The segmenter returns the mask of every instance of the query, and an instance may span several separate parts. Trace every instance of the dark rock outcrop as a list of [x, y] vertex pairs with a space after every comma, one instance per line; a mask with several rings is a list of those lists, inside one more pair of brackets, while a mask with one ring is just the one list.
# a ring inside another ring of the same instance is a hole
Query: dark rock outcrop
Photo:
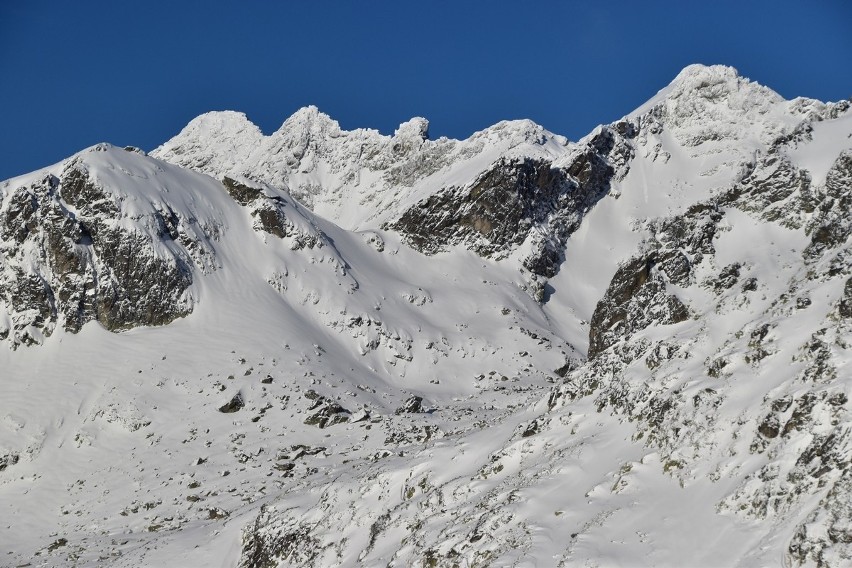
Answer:
[[597, 305], [590, 324], [589, 346], [588, 355], [592, 359], [624, 336], [628, 336], [653, 324], [666, 324], [677, 323], [688, 319], [690, 310], [675, 296], [667, 293], [665, 280], [658, 267], [661, 259], [656, 253], [646, 256], [636, 257], [619, 267], [603, 298]]
[[233, 396], [231, 400], [219, 408], [219, 412], [226, 413], [233, 413], [238, 411], [244, 407], [245, 405], [244, 399], [241, 393], [238, 393]]
[[531, 236], [531, 252], [523, 261], [524, 267], [537, 276], [551, 277], [556, 274], [563, 259], [563, 248], [566, 240], [579, 226], [586, 213], [609, 191], [612, 180], [625, 176], [628, 161], [633, 151], [626, 137], [635, 135], [635, 128], [626, 122], [619, 127], [605, 127], [564, 164], [558, 166], [545, 159], [524, 158], [499, 160], [470, 184], [462, 187], [452, 186], [435, 193], [407, 210], [388, 227], [403, 234], [408, 244], [426, 254], [435, 254], [450, 245], [462, 245], [485, 257], [503, 258]]
[[404, 401], [402, 406], [395, 411], [396, 414], [415, 413], [419, 413], [424, 412], [423, 403], [423, 398], [419, 396], [411, 396]]
[[[452, 188], [435, 194], [405, 212], [392, 227], [404, 233], [412, 246], [427, 254], [435, 254], [447, 244], [465, 244], [483, 256], [489, 256], [510, 246], [520, 244], [533, 224], [543, 221], [548, 209], [552, 209], [559, 196], [568, 192], [571, 184], [567, 172], [551, 168], [550, 162], [528, 159], [517, 160], [501, 159], [468, 187]], [[546, 203], [552, 207], [539, 206]]]
[[0, 456], [0, 473], [7, 469], [7, 467], [16, 465], [19, 461], [19, 455], [10, 453]]
[[308, 409], [310, 413], [308, 417], [304, 419], [304, 424], [317, 426], [321, 429], [349, 421], [352, 415], [350, 411], [346, 409], [336, 402], [321, 395], [312, 390], [305, 392], [305, 397], [313, 402]]
[[839, 311], [839, 315], [843, 318], [852, 319], [852, 277], [846, 281], [843, 294], [840, 300], [838, 309]]
[[321, 247], [325, 245], [325, 235], [314, 227], [300, 227], [290, 218], [299, 219], [300, 215], [294, 204], [283, 197], [275, 194], [275, 190], [265, 191], [262, 186], [246, 179], [242, 180], [237, 180], [225, 175], [222, 180], [222, 185], [233, 199], [248, 209], [253, 221], [253, 228], [257, 231], [267, 233], [282, 239], [290, 237], [292, 241], [291, 246], [295, 249]]
[[[689, 286], [695, 279], [693, 267], [715, 253], [713, 241], [724, 213], [713, 203], [700, 203], [691, 207], [683, 214], [649, 223], [653, 236], [643, 244], [644, 252], [634, 257], [619, 267], [602, 299], [598, 302], [590, 324], [589, 358], [593, 358], [623, 337], [627, 337], [653, 324], [662, 325], [677, 323], [686, 320], [690, 315], [688, 308], [674, 295], [668, 291], [667, 285]], [[741, 266], [733, 265], [725, 268], [714, 286], [721, 290], [734, 284], [739, 276]]]
[[239, 568], [275, 568], [286, 562], [292, 565], [308, 566], [321, 554], [322, 548], [316, 538], [312, 537], [310, 527], [283, 516], [270, 510], [264, 505], [253, 523], [245, 528], [242, 535], [242, 547]]
[[847, 241], [852, 234], [852, 172], [852, 150], [846, 150], [840, 154], [827, 174], [824, 194], [811, 220], [805, 228], [811, 236], [811, 241], [804, 253], [806, 259], [815, 259], [819, 257], [828, 249], [836, 248]]
[[194, 244], [184, 227], [190, 220], [182, 219], [166, 206], [158, 206], [152, 214], [133, 223], [123, 223], [120, 199], [90, 177], [84, 164], [71, 161], [59, 177], [48, 175], [39, 181], [13, 190], [0, 212], [0, 298], [6, 305], [12, 321], [11, 329], [1, 330], [15, 345], [36, 343], [59, 325], [75, 333], [88, 321], [97, 321], [109, 330], [116, 331], [144, 325], [162, 325], [191, 312], [191, 303], [184, 300], [184, 294], [192, 282], [191, 255], [186, 249]]
[[242, 205], [248, 205], [263, 195], [261, 189], [236, 180], [228, 176], [224, 176], [222, 180], [223, 186], [231, 197], [236, 201]]

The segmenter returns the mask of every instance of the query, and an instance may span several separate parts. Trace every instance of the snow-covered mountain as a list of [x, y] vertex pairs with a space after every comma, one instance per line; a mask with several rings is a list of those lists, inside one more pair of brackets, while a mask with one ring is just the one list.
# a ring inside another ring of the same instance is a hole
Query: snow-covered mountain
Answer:
[[389, 137], [372, 130], [345, 131], [314, 107], [301, 109], [268, 137], [238, 112], [207, 113], [151, 154], [100, 144], [46, 169], [0, 184], [0, 558], [8, 566], [684, 566], [845, 566], [852, 555], [852, 104], [788, 100], [724, 67], [695, 65], [635, 111], [573, 143], [528, 121], [503, 122], [463, 140], [429, 139], [427, 120], [415, 117]]

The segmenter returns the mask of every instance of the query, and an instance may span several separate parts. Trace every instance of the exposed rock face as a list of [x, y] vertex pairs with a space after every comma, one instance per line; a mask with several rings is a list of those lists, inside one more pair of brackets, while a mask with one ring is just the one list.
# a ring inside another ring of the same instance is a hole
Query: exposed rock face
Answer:
[[[675, 296], [667, 293], [666, 282], [658, 266], [660, 259], [656, 254], [633, 259], [619, 268], [603, 298], [596, 307], [590, 326], [589, 358], [593, 358], [620, 339], [654, 324], [671, 324], [686, 320], [689, 316], [689, 309]], [[688, 272], [688, 260], [681, 255], [673, 256], [666, 260], [682, 272]]]
[[0, 457], [0, 472], [4, 471], [8, 466], [17, 464], [19, 460], [19, 456], [15, 454], [6, 454], [1, 456]]
[[223, 186], [235, 201], [248, 208], [253, 221], [253, 226], [256, 231], [267, 233], [282, 239], [290, 237], [291, 241], [291, 248], [295, 249], [321, 247], [326, 243], [321, 232], [310, 224], [297, 210], [295, 203], [279, 195], [273, 190], [246, 179], [238, 180], [225, 175], [222, 181]]
[[847, 241], [852, 233], [852, 180], [852, 150], [847, 150], [839, 156], [832, 166], [826, 178], [823, 196], [812, 219], [806, 227], [811, 236], [811, 243], [804, 252], [806, 258], [815, 258], [829, 249], [835, 248]]
[[307, 410], [311, 413], [304, 421], [305, 424], [324, 428], [349, 421], [351, 417], [351, 412], [336, 402], [318, 394], [315, 391], [311, 390], [305, 393], [305, 397], [312, 401], [312, 403]]
[[310, 565], [322, 551], [318, 541], [312, 537], [309, 525], [300, 525], [268, 509], [263, 507], [254, 522], [244, 529], [242, 537], [242, 550], [239, 568], [276, 568], [283, 563], [305, 566]]
[[[619, 267], [602, 299], [598, 302], [590, 324], [588, 356], [592, 359], [616, 342], [652, 325], [664, 325], [682, 322], [690, 317], [689, 310], [680, 299], [669, 291], [667, 284], [687, 286], [694, 282], [693, 266], [702, 262], [705, 257], [714, 253], [713, 240], [723, 215], [714, 205], [700, 204], [691, 208], [683, 215], [650, 223], [655, 236], [643, 245], [647, 251]], [[716, 286], [729, 287], [739, 274], [738, 266], [725, 268]]]
[[196, 244], [186, 229], [188, 222], [166, 206], [156, 210], [142, 222], [153, 231], [138, 229], [121, 222], [123, 216], [119, 199], [90, 178], [83, 163], [71, 162], [58, 177], [49, 174], [39, 182], [14, 189], [0, 208], [0, 293], [10, 315], [11, 329], [3, 331], [15, 345], [37, 342], [59, 325], [74, 333], [93, 319], [113, 331], [144, 325], [161, 325], [188, 314], [192, 306], [183, 295], [192, 282], [191, 258], [186, 249]]
[[635, 130], [632, 124], [624, 122], [612, 128], [607, 126], [561, 165], [542, 159], [500, 159], [470, 184], [462, 187], [448, 187], [432, 195], [408, 209], [388, 227], [404, 234], [408, 244], [426, 254], [434, 254], [453, 245], [462, 245], [486, 257], [503, 258], [530, 238], [531, 252], [523, 260], [524, 267], [539, 276], [551, 277], [556, 274], [563, 259], [564, 242], [579, 226], [584, 216], [609, 190], [612, 178], [626, 176], [626, 164], [632, 152], [628, 140], [619, 132], [632, 136]]
[[423, 398], [419, 396], [412, 396], [405, 400], [402, 406], [396, 410], [396, 414], [415, 413], [419, 413], [424, 411], [423, 404]]
[[801, 227], [808, 214], [814, 211], [816, 198], [812, 190], [810, 177], [808, 173], [797, 168], [792, 163], [790, 159], [773, 146], [768, 154], [749, 167], [749, 171], [735, 187], [730, 197], [739, 209], [759, 213], [760, 217], [768, 221], [776, 221], [793, 228]]
[[852, 319], [852, 278], [846, 281], [844, 292], [839, 304], [839, 315], [843, 318]]
[[[550, 163], [539, 160], [522, 159], [518, 160], [501, 160], [472, 183], [470, 187], [449, 189], [434, 195], [405, 212], [391, 227], [407, 235], [409, 244], [427, 254], [433, 254], [444, 249], [449, 244], [467, 244], [471, 249], [484, 256], [505, 251], [509, 246], [521, 244], [532, 226], [545, 220], [559, 196], [568, 194], [571, 182], [566, 172], [551, 168]], [[538, 208], [539, 201], [552, 206]]]
[[799, 526], [788, 547], [788, 551], [797, 566], [815, 565], [820, 568], [848, 565], [852, 560], [852, 480], [852, 470], [846, 469], [840, 479], [834, 484], [817, 509], [810, 514], [805, 522]]
[[245, 406], [244, 398], [240, 392], [234, 395], [230, 401], [223, 405], [219, 408], [219, 412], [226, 413], [232, 413], [237, 412]]
[[222, 180], [223, 185], [228, 193], [237, 202], [244, 206], [249, 205], [256, 200], [263, 197], [262, 189], [234, 179], [228, 176], [224, 176]]

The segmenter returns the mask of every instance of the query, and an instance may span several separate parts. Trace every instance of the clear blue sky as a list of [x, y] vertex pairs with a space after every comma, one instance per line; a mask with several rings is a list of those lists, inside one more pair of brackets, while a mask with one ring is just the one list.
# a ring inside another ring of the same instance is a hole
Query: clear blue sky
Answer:
[[625, 1], [594, 2], [425, 1], [230, 1], [0, 0], [0, 107], [3, 119], [0, 140], [0, 179], [35, 170], [100, 141], [152, 149], [175, 134], [193, 117], [208, 110], [239, 109], [269, 134], [299, 107], [313, 103], [347, 128], [371, 127], [390, 134], [400, 122], [417, 115], [430, 119], [432, 136], [464, 137], [501, 119], [530, 118], [551, 130], [577, 140], [598, 124], [613, 121], [640, 105], [690, 63], [725, 63], [784, 95], [836, 100], [852, 96], [852, 4], [849, 0]]

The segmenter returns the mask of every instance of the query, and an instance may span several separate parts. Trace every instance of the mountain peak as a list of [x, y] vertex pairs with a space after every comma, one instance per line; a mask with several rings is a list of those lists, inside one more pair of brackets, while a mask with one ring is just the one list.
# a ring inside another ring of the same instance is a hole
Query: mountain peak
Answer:
[[762, 115], [767, 106], [782, 102], [784, 99], [774, 91], [741, 75], [735, 67], [722, 65], [692, 64], [682, 69], [671, 82], [654, 96], [628, 116], [632, 117], [641, 115], [660, 105], [671, 107], [686, 104], [688, 112], [694, 112], [703, 110], [705, 102], [714, 105], [723, 105], [742, 112], [747, 112], [753, 109]]
[[264, 136], [259, 127], [249, 120], [244, 113], [232, 111], [213, 111], [198, 116], [188, 123], [176, 136], [152, 151], [151, 155], [169, 161], [177, 161], [180, 156], [186, 160], [183, 165], [208, 174], [214, 174], [218, 171], [212, 165], [221, 166], [226, 170], [232, 169], [245, 160], [249, 152], [258, 145]]
[[669, 99], [685, 96], [692, 96], [715, 102], [730, 101], [731, 97], [741, 97], [746, 102], [757, 103], [763, 101], [780, 102], [784, 99], [772, 90], [743, 76], [733, 67], [721, 65], [708, 66], [700, 64], [695, 64], [686, 67], [675, 78], [669, 86], [673, 89], [667, 94]]
[[701, 146], [706, 142], [724, 146], [748, 138], [758, 144], [765, 144], [797, 125], [801, 119], [790, 113], [784, 98], [771, 89], [742, 76], [735, 68], [727, 66], [694, 64], [683, 69], [670, 84], [626, 117], [630, 119], [642, 117], [654, 121], [659, 121], [669, 129], [683, 147]]
[[551, 141], [560, 147], [568, 145], [568, 139], [560, 135], [555, 134], [530, 119], [518, 119], [514, 120], [504, 120], [473, 134], [470, 139], [496, 140], [507, 140], [512, 147], [525, 143], [533, 143], [539, 145], [543, 145]]
[[424, 140], [424, 141], [429, 139], [429, 122], [427, 119], [420, 117], [414, 117], [409, 120], [400, 124], [394, 135], [395, 138], [415, 139]]
[[675, 83], [693, 81], [696, 79], [706, 80], [710, 78], [724, 80], [735, 80], [740, 77], [738, 70], [731, 66], [717, 64], [711, 65], [697, 63], [691, 64], [683, 68], [678, 74], [673, 81]]
[[288, 118], [284, 122], [275, 134], [277, 135], [296, 130], [300, 130], [336, 132], [340, 132], [340, 128], [339, 123], [327, 114], [320, 111], [316, 105], [309, 105], [299, 109]]
[[260, 134], [260, 129], [249, 119], [245, 113], [228, 110], [222, 111], [211, 111], [200, 115], [191, 120], [183, 130], [182, 132], [194, 132], [199, 135], [213, 136], [224, 135], [231, 135], [242, 132], [255, 132]]

